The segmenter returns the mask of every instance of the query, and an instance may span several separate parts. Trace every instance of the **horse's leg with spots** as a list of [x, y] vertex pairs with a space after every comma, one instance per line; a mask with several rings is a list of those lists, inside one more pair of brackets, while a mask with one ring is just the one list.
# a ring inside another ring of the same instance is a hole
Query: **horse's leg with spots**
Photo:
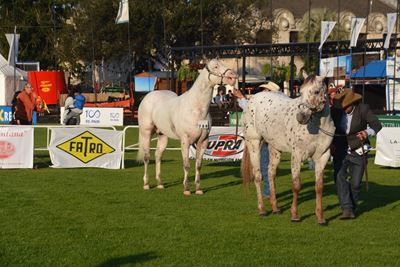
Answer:
[[316, 208], [315, 212], [317, 219], [318, 224], [323, 225], [327, 224], [326, 223], [323, 213], [322, 201], [323, 191], [323, 185], [324, 187], [323, 180], [324, 170], [328, 160], [330, 156], [330, 151], [328, 150], [317, 160], [315, 160], [315, 176], [316, 180], [315, 184], [316, 198]]
[[202, 139], [197, 142], [196, 157], [195, 184], [196, 190], [196, 194], [201, 195], [203, 194], [203, 191], [201, 190], [200, 183], [200, 173], [202, 165], [202, 159], [205, 151], [207, 147], [208, 142], [208, 138], [204, 138], [206, 139]]
[[260, 144], [261, 144], [260, 140], [253, 139], [251, 140], [246, 140], [246, 146], [249, 152], [250, 156], [250, 161], [252, 166], [253, 176], [255, 177], [254, 182], [256, 187], [258, 204], [259, 215], [261, 216], [265, 216], [266, 214], [261, 188], [262, 178], [260, 166]]
[[296, 222], [300, 221], [300, 218], [298, 214], [298, 198], [299, 192], [301, 188], [300, 176], [301, 164], [301, 158], [294, 150], [291, 159], [292, 184], [293, 200], [292, 199], [291, 214], [291, 220], [292, 222]]
[[188, 138], [184, 136], [181, 140], [181, 150], [183, 162], [184, 176], [183, 182], [184, 190], [184, 195], [189, 195], [191, 194], [190, 190], [188, 177], [189, 173], [190, 166], [189, 157], [189, 142]]
[[268, 173], [270, 189], [270, 202], [272, 209], [273, 214], [277, 214], [281, 213], [280, 209], [278, 208], [276, 196], [276, 190], [275, 181], [277, 169], [279, 163], [281, 158], [281, 152], [280, 152], [269, 145], [269, 158]]
[[156, 168], [156, 172], [157, 188], [160, 189], [164, 189], [164, 188], [161, 176], [161, 163], [162, 155], [166, 148], [168, 143], [168, 138], [166, 135], [160, 134], [159, 133], [158, 138], [157, 147], [155, 153]]

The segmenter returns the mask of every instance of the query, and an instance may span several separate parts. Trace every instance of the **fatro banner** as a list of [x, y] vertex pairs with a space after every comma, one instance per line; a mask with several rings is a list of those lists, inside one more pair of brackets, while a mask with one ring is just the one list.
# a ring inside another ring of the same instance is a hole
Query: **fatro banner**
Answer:
[[49, 148], [50, 158], [54, 168], [94, 167], [113, 169], [119, 169], [120, 167], [122, 155], [122, 141], [123, 133], [119, 131], [88, 128], [51, 128], [51, 138]]

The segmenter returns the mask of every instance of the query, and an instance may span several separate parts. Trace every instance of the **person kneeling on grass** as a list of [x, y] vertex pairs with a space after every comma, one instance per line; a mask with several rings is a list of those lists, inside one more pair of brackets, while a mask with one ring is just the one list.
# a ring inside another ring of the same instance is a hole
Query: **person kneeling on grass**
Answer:
[[65, 101], [65, 107], [63, 124], [66, 125], [79, 125], [80, 123], [80, 115], [82, 114], [84, 105], [85, 103], [85, 98], [79, 91], [75, 91], [71, 90], [66, 100]]

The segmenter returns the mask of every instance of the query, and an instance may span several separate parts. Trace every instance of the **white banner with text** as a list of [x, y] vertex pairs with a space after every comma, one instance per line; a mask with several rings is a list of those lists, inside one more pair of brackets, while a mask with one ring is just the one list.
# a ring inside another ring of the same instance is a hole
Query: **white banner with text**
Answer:
[[[244, 143], [243, 132], [240, 126], [239, 128], [238, 135], [235, 135], [236, 127], [212, 127], [210, 133], [208, 142], [207, 147], [204, 154], [203, 159], [208, 160], [215, 160], [219, 161], [232, 160], [241, 160], [243, 155]], [[196, 157], [196, 143], [190, 146], [189, 154], [190, 158], [195, 159]]]
[[[116, 108], [94, 107], [84, 107], [81, 115], [80, 116], [81, 125], [98, 126], [123, 126], [123, 108]], [[61, 107], [61, 118], [60, 122], [62, 125], [64, 114], [64, 107]]]
[[0, 127], [0, 168], [6, 169], [13, 168], [33, 168], [34, 135], [34, 131], [32, 127]]
[[385, 166], [396, 167], [400, 167], [400, 127], [383, 127], [377, 135], [376, 147], [375, 164]]
[[120, 167], [122, 155], [122, 145], [123, 131], [118, 131], [101, 129], [85, 128], [51, 128], [51, 138], [49, 148], [49, 152], [53, 168], [92, 167], [115, 169], [119, 169]]

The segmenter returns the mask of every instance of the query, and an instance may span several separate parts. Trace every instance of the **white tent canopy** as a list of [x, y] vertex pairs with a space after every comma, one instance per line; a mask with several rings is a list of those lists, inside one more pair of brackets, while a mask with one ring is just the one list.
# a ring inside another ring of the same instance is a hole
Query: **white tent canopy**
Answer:
[[20, 91], [27, 82], [27, 72], [24, 71], [18, 68], [14, 70], [14, 66], [10, 65], [6, 59], [0, 54], [0, 105], [2, 106], [7, 105], [11, 105], [13, 97], [16, 91]]

